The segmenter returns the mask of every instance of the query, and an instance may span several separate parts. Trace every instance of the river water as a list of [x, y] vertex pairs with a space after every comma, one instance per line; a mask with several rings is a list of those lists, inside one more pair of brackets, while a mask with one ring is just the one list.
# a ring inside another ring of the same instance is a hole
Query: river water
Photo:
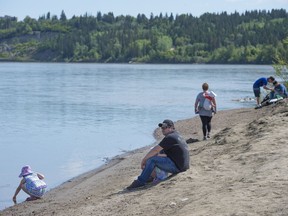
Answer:
[[[201, 91], [202, 82], [208, 82], [211, 88], [217, 95], [218, 110], [222, 110], [254, 106], [256, 101], [238, 101], [244, 98], [253, 98], [252, 84], [258, 77], [274, 75], [273, 66], [237, 65], [170, 65], [128, 64], [76, 64], [54, 63], [0, 63], [0, 161], [1, 165], [0, 180], [0, 210], [11, 205], [14, 192], [20, 181], [18, 177], [21, 167], [28, 164], [36, 171], [43, 173], [50, 189], [73, 177], [102, 165], [109, 158], [137, 148], [152, 144], [154, 140], [152, 134], [158, 123], [167, 118], [174, 120], [186, 119], [194, 116], [194, 104], [196, 95]], [[28, 196], [21, 191], [17, 200], [22, 201]]]

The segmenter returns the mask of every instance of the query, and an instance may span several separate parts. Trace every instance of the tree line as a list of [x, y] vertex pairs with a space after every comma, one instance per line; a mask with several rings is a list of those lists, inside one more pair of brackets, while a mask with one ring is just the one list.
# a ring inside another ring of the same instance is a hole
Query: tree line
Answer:
[[231, 64], [273, 64], [276, 56], [287, 56], [288, 52], [283, 41], [288, 35], [288, 13], [283, 9], [274, 9], [270, 11], [262, 10], [247, 11], [241, 14], [236, 12], [229, 14], [225, 12], [219, 13], [206, 13], [198, 17], [188, 14], [182, 14], [178, 15], [168, 14], [151, 15], [147, 17], [143, 14], [139, 14], [135, 17], [127, 15], [116, 16], [111, 12], [103, 15], [100, 11], [94, 16], [86, 14], [81, 16], [74, 16], [68, 20], [63, 10], [59, 17], [48, 13], [36, 19], [26, 16], [22, 22], [15, 17], [6, 16], [0, 18], [0, 60], [5, 61], [36, 61], [59, 62], [94, 62], [125, 63], [129, 62], [150, 63], [208, 63]]

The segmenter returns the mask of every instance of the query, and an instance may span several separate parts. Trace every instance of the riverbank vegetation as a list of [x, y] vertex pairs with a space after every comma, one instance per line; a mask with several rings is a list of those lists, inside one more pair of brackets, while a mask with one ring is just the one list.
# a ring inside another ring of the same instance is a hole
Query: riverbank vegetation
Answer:
[[224, 12], [220, 14], [206, 13], [198, 17], [189, 14], [173, 15], [163, 14], [146, 16], [139, 13], [137, 17], [128, 16], [115, 16], [112, 12], [105, 14], [98, 12], [96, 16], [86, 14], [82, 16], [74, 16], [68, 20], [63, 10], [59, 18], [49, 13], [36, 19], [27, 16], [22, 22], [15, 17], [7, 16], [0, 18], [0, 61], [26, 61], [59, 62], [140, 63], [198, 63], [241, 64], [273, 64], [276, 56], [288, 56], [288, 52], [285, 46], [284, 40], [288, 35], [288, 13], [283, 9], [277, 9], [269, 11], [247, 11], [241, 14], [237, 12], [230, 14]]
[[[275, 62], [273, 66], [274, 67], [276, 76], [280, 77], [284, 82], [285, 85], [288, 89], [288, 56], [287, 54], [285, 55], [276, 55], [275, 60]], [[283, 43], [287, 51], [288, 45], [288, 36], [284, 41], [283, 39]]]

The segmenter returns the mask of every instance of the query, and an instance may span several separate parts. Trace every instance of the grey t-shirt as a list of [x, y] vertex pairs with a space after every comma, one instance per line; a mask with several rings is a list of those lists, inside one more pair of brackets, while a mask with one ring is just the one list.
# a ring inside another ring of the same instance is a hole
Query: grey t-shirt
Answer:
[[205, 92], [200, 92], [197, 96], [196, 101], [198, 101], [198, 107], [199, 115], [203, 116], [207, 116], [211, 117], [212, 115], [212, 110], [213, 109], [209, 110], [204, 109], [203, 105], [205, 100], [205, 98], [203, 94]]

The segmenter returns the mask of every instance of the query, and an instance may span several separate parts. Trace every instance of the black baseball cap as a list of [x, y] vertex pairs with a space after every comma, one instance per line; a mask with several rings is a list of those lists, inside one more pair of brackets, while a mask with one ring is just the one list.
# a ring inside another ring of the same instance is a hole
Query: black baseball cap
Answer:
[[174, 127], [174, 124], [172, 120], [167, 119], [162, 122], [164, 123], [159, 123], [158, 126], [160, 127], [164, 127], [162, 126], [167, 127]]

